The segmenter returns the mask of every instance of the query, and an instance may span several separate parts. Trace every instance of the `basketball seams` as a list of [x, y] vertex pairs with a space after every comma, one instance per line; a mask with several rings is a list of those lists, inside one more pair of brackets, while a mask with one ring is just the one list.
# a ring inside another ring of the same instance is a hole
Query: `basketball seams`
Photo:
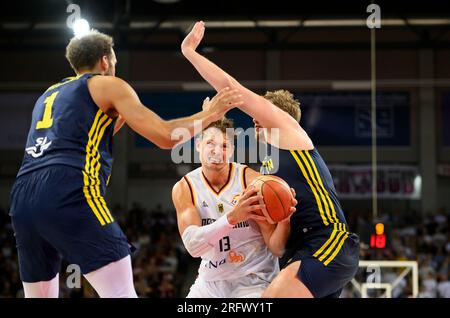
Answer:
[[[265, 205], [264, 199], [263, 195], [262, 190], [264, 183], [263, 178], [259, 177], [251, 184], [261, 183], [261, 186], [259, 187], [258, 194], [262, 196], [262, 199], [258, 201], [260, 205]], [[261, 209], [261, 211], [266, 218], [271, 224], [275, 224], [275, 223], [270, 216], [266, 208], [265, 207]]]
[[[290, 194], [290, 187], [285, 181], [278, 177], [270, 175], [262, 175], [257, 177], [249, 184], [259, 188], [258, 195], [261, 195], [263, 197], [260, 201], [259, 199], [259, 204], [263, 205], [264, 204], [265, 206], [264, 197], [264, 185], [269, 181], [274, 181], [275, 182], [281, 185], [287, 190], [288, 190]], [[268, 222], [272, 224], [278, 223], [274, 221], [270, 215], [266, 208], [262, 208], [261, 211], [268, 221]], [[275, 194], [283, 209], [285, 213], [286, 212], [285, 207], [282, 201], [277, 193], [272, 186], [268, 185], [270, 190]], [[271, 178], [267, 181], [267, 177]], [[258, 183], [261, 183], [261, 186], [258, 185]]]
[[[272, 191], [277, 198], [283, 208], [283, 211], [285, 215], [286, 209], [286, 208], [283, 203], [283, 202], [276, 191], [275, 190], [268, 182], [264, 182], [261, 189], [262, 195], [263, 193], [263, 187], [267, 185]], [[282, 184], [283, 183], [276, 181], [278, 180], [268, 180], [270, 181], [274, 181], [280, 184]], [[283, 185], [284, 187], [284, 184]], [[264, 198], [264, 195], [263, 196]]]

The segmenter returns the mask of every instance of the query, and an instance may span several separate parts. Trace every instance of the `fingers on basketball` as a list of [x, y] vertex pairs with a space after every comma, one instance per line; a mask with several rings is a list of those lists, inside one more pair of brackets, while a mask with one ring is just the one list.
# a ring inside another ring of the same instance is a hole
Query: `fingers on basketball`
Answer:
[[283, 179], [273, 176], [260, 176], [253, 181], [251, 185], [258, 189], [258, 193], [263, 197], [262, 202], [265, 206], [265, 208], [258, 211], [254, 211], [255, 214], [264, 215], [271, 224], [276, 223], [284, 220], [290, 216], [296, 209], [292, 206], [293, 200], [293, 194], [288, 184]]

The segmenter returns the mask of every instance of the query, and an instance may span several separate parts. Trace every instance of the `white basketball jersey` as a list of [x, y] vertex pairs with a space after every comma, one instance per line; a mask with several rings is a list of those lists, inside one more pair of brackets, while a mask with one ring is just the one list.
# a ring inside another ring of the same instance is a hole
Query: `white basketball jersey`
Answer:
[[[278, 260], [268, 249], [257, 224], [252, 220], [236, 224], [228, 235], [224, 237], [215, 245], [213, 249], [204, 255], [199, 270], [199, 277], [207, 281], [215, 281], [239, 278], [253, 273], [271, 281], [279, 271]], [[229, 212], [237, 202], [239, 196], [245, 188], [245, 166], [237, 163], [231, 163], [227, 182], [218, 193], [211, 187], [202, 172], [201, 167], [189, 173], [185, 176], [191, 190], [195, 206], [202, 220], [202, 226], [208, 225]]]

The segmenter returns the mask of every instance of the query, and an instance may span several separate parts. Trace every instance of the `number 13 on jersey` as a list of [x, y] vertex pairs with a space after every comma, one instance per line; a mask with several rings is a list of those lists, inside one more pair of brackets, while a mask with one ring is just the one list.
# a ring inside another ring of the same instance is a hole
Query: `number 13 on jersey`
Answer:
[[42, 118], [43, 119], [38, 121], [36, 125], [36, 129], [43, 129], [50, 128], [53, 124], [52, 111], [52, 107], [56, 97], [57, 96], [59, 92], [57, 92], [59, 91], [55, 92], [49, 96], [44, 100], [44, 106], [45, 104], [44, 113]]

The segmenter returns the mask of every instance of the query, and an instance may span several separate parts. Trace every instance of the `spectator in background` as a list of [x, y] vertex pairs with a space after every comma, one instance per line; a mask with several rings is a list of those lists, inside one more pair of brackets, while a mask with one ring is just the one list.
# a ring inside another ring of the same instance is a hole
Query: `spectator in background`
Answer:
[[[188, 266], [192, 259], [186, 252], [177, 232], [174, 215], [175, 211], [163, 211], [161, 206], [149, 211], [135, 203], [130, 211], [117, 207], [122, 228], [126, 231], [128, 239], [139, 249], [133, 256], [133, 271], [136, 290], [140, 297], [183, 297], [181, 290], [186, 277]], [[415, 217], [392, 215], [385, 218], [386, 224], [395, 224], [393, 231], [393, 244], [380, 255], [373, 255], [368, 248], [360, 248], [361, 259], [388, 259], [417, 260], [419, 264], [420, 290], [419, 297], [430, 298], [435, 297], [450, 298], [450, 283], [449, 279], [450, 255], [449, 215], [442, 213], [423, 218], [416, 213]], [[10, 219], [4, 209], [0, 208], [0, 297], [23, 297], [23, 290], [18, 274], [17, 256]], [[60, 283], [60, 297], [96, 297], [95, 292], [83, 281], [81, 289], [68, 289], [65, 281], [68, 275], [63, 272]], [[404, 297], [411, 294], [411, 281], [407, 278], [395, 291], [393, 297]], [[359, 294], [351, 290], [348, 285], [340, 297], [359, 297]], [[355, 224], [364, 225], [363, 219], [352, 215], [348, 218]]]
[[[181, 289], [186, 272], [188, 257], [180, 241], [174, 219], [175, 211], [163, 211], [160, 206], [148, 212], [137, 204], [133, 204], [132, 210], [125, 213], [122, 208], [118, 207], [120, 214], [119, 218], [123, 229], [125, 229], [131, 242], [138, 247], [138, 251], [133, 255], [134, 271], [134, 278], [138, 295], [142, 297], [181, 297]], [[17, 256], [14, 246], [13, 234], [9, 217], [4, 210], [0, 208], [0, 297], [23, 297], [23, 289], [18, 275]], [[66, 283], [67, 275], [63, 269], [60, 279], [60, 297], [97, 297], [96, 293], [86, 282], [82, 277], [82, 289], [69, 289]], [[67, 264], [61, 268], [66, 268]]]

